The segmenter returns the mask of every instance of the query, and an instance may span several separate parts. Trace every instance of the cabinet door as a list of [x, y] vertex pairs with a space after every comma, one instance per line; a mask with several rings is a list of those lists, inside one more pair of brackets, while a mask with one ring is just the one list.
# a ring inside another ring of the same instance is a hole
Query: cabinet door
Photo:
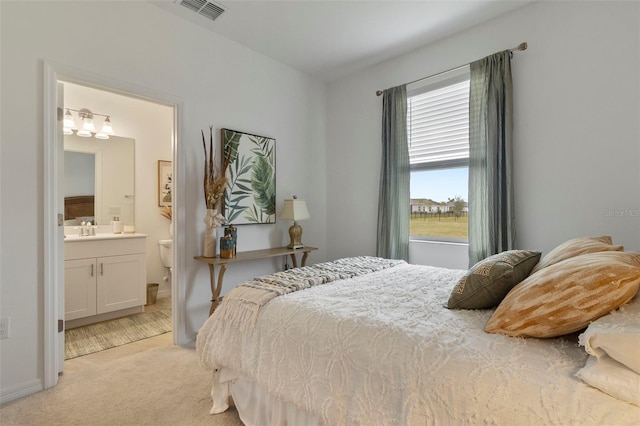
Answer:
[[97, 271], [95, 258], [87, 259], [71, 260], [65, 261], [65, 274], [64, 278], [65, 286], [65, 320], [67, 321], [96, 314], [96, 277]]
[[97, 259], [98, 278], [97, 283], [97, 313], [99, 314], [144, 305], [146, 301], [146, 256], [142, 254], [102, 257]]

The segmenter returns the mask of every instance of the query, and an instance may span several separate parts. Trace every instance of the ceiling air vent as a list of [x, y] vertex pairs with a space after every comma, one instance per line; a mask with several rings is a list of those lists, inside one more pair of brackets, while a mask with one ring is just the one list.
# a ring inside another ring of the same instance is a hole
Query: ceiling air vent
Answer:
[[212, 2], [205, 0], [179, 0], [179, 4], [198, 14], [203, 16], [211, 20], [215, 20], [217, 18], [223, 13], [226, 12], [224, 8]]

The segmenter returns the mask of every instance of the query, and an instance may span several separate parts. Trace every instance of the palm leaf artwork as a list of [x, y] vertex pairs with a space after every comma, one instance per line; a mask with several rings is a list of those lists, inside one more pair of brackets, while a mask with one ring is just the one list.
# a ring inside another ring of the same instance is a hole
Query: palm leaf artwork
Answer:
[[227, 223], [241, 224], [260, 223], [275, 223], [275, 187], [275, 139], [253, 135], [227, 129], [223, 129], [223, 143], [225, 154], [230, 161], [227, 171], [228, 182], [224, 197], [224, 213]]
[[257, 156], [252, 171], [252, 178], [251, 183], [254, 193], [254, 199], [255, 203], [260, 209], [261, 213], [268, 215], [275, 215], [275, 188], [273, 171], [271, 166], [264, 156]]

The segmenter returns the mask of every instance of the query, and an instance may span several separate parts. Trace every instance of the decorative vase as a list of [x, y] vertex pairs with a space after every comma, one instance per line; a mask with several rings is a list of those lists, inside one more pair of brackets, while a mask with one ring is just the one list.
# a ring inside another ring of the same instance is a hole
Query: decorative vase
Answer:
[[224, 235], [230, 235], [233, 242], [233, 255], [234, 257], [237, 253], [237, 228], [235, 227], [231, 224], [229, 224], [229, 226], [224, 228]]
[[233, 250], [234, 242], [230, 234], [226, 234], [225, 236], [220, 238], [220, 258], [228, 259], [234, 256]]
[[221, 215], [217, 213], [217, 209], [207, 209], [207, 213], [204, 220], [205, 224], [204, 247], [203, 253], [203, 257], [216, 257], [216, 245], [217, 247], [216, 235], [218, 226], [220, 226], [222, 222], [220, 220]]

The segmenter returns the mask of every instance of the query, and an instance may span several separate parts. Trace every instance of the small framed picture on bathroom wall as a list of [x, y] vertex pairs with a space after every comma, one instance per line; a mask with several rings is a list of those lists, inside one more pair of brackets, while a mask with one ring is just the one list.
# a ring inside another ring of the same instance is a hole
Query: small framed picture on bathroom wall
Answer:
[[171, 161], [158, 160], [158, 201], [160, 207], [168, 206], [172, 206], [172, 165]]

